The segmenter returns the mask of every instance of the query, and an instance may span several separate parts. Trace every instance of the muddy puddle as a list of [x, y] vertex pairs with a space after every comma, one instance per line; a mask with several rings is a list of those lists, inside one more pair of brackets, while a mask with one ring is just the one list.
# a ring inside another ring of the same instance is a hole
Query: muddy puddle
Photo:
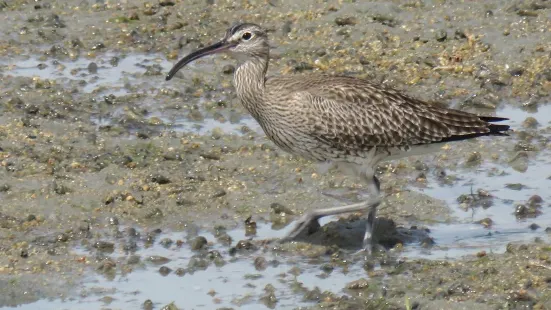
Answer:
[[[112, 53], [106, 53], [94, 58], [79, 58], [75, 60], [64, 60], [50, 59], [42, 60], [38, 57], [30, 57], [18, 59], [0, 60], [0, 68], [8, 78], [13, 77], [26, 77], [35, 79], [54, 80], [58, 83], [69, 86], [78, 84], [78, 91], [89, 94], [98, 102], [114, 100], [118, 97], [137, 95], [148, 95], [155, 96], [163, 92], [163, 87], [174, 88], [174, 84], [164, 81], [163, 77], [174, 64], [166, 60], [165, 56], [158, 54], [146, 55], [136, 54], [120, 55]], [[215, 119], [213, 115], [201, 110], [205, 115], [197, 119], [186, 117], [185, 113], [164, 107], [157, 101], [149, 101], [141, 104], [140, 108], [147, 108], [148, 112], [145, 118], [141, 120], [144, 124], [155, 123], [163, 124], [162, 128], [179, 132], [188, 132], [203, 135], [210, 133], [215, 129], [225, 133], [242, 134], [244, 125], [249, 130], [261, 133], [261, 128], [252, 118], [248, 117], [235, 116], [231, 111], [217, 114]], [[125, 115], [125, 108], [113, 107], [99, 104], [97, 111], [91, 115], [90, 120], [100, 127], [111, 126]], [[190, 65], [189, 75], [193, 76], [194, 72], [203, 72], [205, 66]], [[204, 107], [207, 100], [203, 98], [197, 98], [196, 106]]]

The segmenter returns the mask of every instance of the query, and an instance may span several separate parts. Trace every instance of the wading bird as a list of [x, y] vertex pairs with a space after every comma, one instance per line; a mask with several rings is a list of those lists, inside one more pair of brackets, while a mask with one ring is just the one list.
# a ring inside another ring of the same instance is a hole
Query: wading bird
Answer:
[[230, 27], [221, 41], [193, 52], [177, 62], [167, 75], [166, 80], [172, 79], [177, 71], [196, 59], [216, 53], [226, 53], [238, 60], [238, 66], [234, 74], [234, 82], [237, 95], [246, 109], [260, 125], [269, 139], [283, 150], [316, 162], [336, 163], [359, 176], [367, 184], [370, 195], [368, 201], [345, 206], [314, 210], [302, 216], [293, 228], [282, 240], [293, 239], [313, 221], [325, 216], [358, 211], [368, 211], [368, 220], [363, 242], [364, 249], [371, 250], [373, 229], [376, 217], [376, 208], [381, 202], [379, 182], [374, 173], [376, 165], [382, 161], [389, 160], [436, 151], [445, 143], [485, 136], [505, 136], [510, 126], [491, 124], [508, 119], [499, 117], [481, 116], [453, 109], [438, 107], [366, 80], [353, 77], [316, 74], [267, 77], [270, 49], [266, 31], [258, 25], [243, 22]]

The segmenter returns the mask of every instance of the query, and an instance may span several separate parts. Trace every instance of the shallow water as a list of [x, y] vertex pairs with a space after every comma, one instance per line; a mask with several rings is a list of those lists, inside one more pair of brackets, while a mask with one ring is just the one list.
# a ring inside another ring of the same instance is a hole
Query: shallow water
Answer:
[[[462, 180], [459, 185], [447, 186], [438, 185], [435, 176], [429, 176], [429, 187], [425, 189], [416, 189], [432, 197], [446, 201], [455, 215], [463, 223], [455, 224], [428, 225], [437, 244], [440, 249], [433, 249], [425, 256], [431, 258], [451, 258], [474, 253], [481, 250], [490, 250], [502, 253], [509, 242], [533, 241], [537, 237], [549, 240], [548, 235], [542, 234], [541, 230], [551, 223], [551, 214], [549, 208], [551, 181], [551, 150], [547, 148], [539, 152], [535, 158], [531, 158], [526, 172], [520, 172], [510, 167], [506, 167], [486, 161], [474, 171], [464, 169], [456, 172]], [[551, 105], [541, 107], [536, 111], [530, 112], [510, 106], [500, 110], [496, 114], [508, 117], [513, 130], [521, 129], [521, 123], [528, 117], [535, 117], [542, 128], [551, 127]], [[463, 194], [470, 194], [478, 189], [485, 189], [495, 198], [492, 207], [465, 211], [458, 207], [457, 197]], [[542, 214], [535, 218], [517, 219], [514, 212], [516, 203], [526, 202], [534, 194], [540, 195], [544, 201]], [[494, 222], [493, 227], [488, 229], [479, 224], [472, 223], [490, 217]], [[520, 183], [526, 187], [521, 190], [514, 190], [505, 185]], [[534, 231], [527, 227], [533, 223], [540, 223], [541, 228]], [[491, 173], [500, 172], [499, 176], [489, 177]]]
[[[164, 74], [174, 65], [163, 56], [156, 54], [145, 55], [139, 54], [131, 54], [117, 57], [115, 53], [105, 53], [92, 59], [82, 58], [75, 60], [58, 60], [50, 59], [43, 61], [36, 57], [30, 57], [23, 59], [0, 60], [0, 71], [9, 76], [27, 77], [54, 80], [58, 83], [69, 85], [69, 82], [81, 81], [86, 84], [78, 90], [87, 93], [93, 93], [100, 99], [106, 95], [123, 96], [150, 92], [153, 96], [158, 92], [160, 87], [170, 88], [175, 86], [174, 81], [168, 82], [164, 81]], [[242, 117], [236, 122], [220, 121], [207, 114], [202, 121], [194, 121], [183, 115], [167, 109], [162, 104], [148, 105], [150, 112], [145, 119], [157, 118], [166, 124], [165, 128], [180, 132], [189, 132], [199, 134], [206, 134], [218, 129], [226, 133], [233, 133], [240, 134], [244, 125], [256, 132], [261, 133], [260, 126], [251, 117]], [[124, 113], [124, 107], [104, 112], [100, 106], [97, 114], [91, 116], [91, 120], [99, 126], [107, 126], [117, 122]], [[143, 74], [153, 65], [160, 66], [162, 74], [151, 79]], [[204, 70], [204, 65], [192, 63], [187, 69], [191, 77], [195, 71]], [[92, 62], [97, 64], [97, 72], [89, 72], [88, 67]], [[199, 98], [198, 104], [201, 108], [205, 100]], [[231, 119], [227, 112], [222, 114], [227, 119]], [[118, 59], [115, 64], [113, 61], [114, 57]], [[140, 85], [137, 89], [133, 88], [134, 85]], [[152, 84], [152, 81], [159, 84]]]
[[[194, 309], [210, 309], [214, 307], [239, 307], [239, 309], [258, 309], [261, 297], [265, 293], [264, 289], [267, 284], [274, 285], [278, 300], [277, 309], [294, 309], [300, 306], [312, 305], [313, 301], [304, 301], [302, 295], [292, 292], [298, 281], [305, 288], [311, 290], [316, 287], [323, 291], [337, 292], [343, 289], [343, 285], [351, 281], [350, 276], [358, 277], [365, 274], [360, 264], [352, 264], [345, 270], [336, 268], [326, 277], [319, 277], [324, 273], [320, 268], [320, 260], [310, 263], [306, 259], [281, 256], [271, 253], [237, 254], [235, 260], [228, 261], [227, 248], [216, 245], [208, 250], [219, 250], [227, 261], [226, 265], [218, 268], [212, 264], [205, 270], [196, 271], [192, 274], [188, 273], [181, 277], [173, 273], [162, 277], [158, 271], [159, 266], [146, 263], [146, 268], [139, 268], [125, 275], [118, 273], [114, 280], [109, 280], [102, 276], [94, 275], [86, 277], [81, 287], [76, 288], [76, 293], [81, 297], [70, 297], [64, 300], [42, 300], [35, 303], [20, 306], [18, 309], [94, 309], [101, 307], [108, 307], [112, 309], [137, 309], [150, 296], [156, 308], [174, 301], [178, 305]], [[159, 255], [170, 259], [171, 261], [163, 265], [174, 270], [180, 267], [186, 267], [189, 260], [195, 254], [186, 243], [181, 249], [173, 245], [168, 249], [157, 244], [149, 248], [141, 248], [139, 252], [143, 258], [153, 255]], [[267, 258], [268, 268], [259, 272], [254, 269], [254, 259], [260, 256]], [[167, 233], [160, 237], [175, 240], [185, 239], [185, 233]], [[230, 236], [236, 240], [244, 239], [242, 230], [229, 231]], [[259, 237], [271, 230], [266, 224], [258, 228]], [[300, 267], [301, 274], [296, 276], [288, 272], [294, 267]], [[88, 250], [76, 247], [75, 254], [88, 255]], [[205, 232], [200, 234], [210, 241], [216, 240], [212, 234]], [[107, 304], [100, 299], [110, 295], [114, 300]], [[213, 296], [207, 294], [213, 290], [217, 293]]]
[[[170, 67], [171, 64], [165, 58], [158, 55], [134, 55], [122, 56], [111, 53], [99, 55], [92, 59], [82, 58], [82, 57], [75, 60], [65, 60], [49, 59], [42, 61], [35, 57], [30, 57], [26, 59], [7, 59], [0, 61], [0, 66], [2, 66], [5, 74], [9, 75], [27, 77], [35, 77], [43, 79], [54, 79], [59, 82], [76, 81], [85, 81], [86, 85], [80, 89], [84, 92], [89, 93], [100, 88], [108, 88], [108, 92], [117, 96], [128, 94], [130, 91], [124, 87], [126, 83], [134, 82], [144, 74], [147, 70], [147, 66], [157, 64], [165, 68]], [[97, 67], [97, 72], [91, 71], [88, 68], [91, 63], [96, 63]]]

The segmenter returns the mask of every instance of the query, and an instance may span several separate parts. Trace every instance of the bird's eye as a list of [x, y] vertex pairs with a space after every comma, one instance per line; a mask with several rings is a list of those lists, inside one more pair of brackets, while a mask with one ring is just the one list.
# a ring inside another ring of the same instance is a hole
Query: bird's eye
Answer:
[[252, 34], [250, 32], [246, 32], [242, 35], [242, 39], [245, 40], [250, 40], [252, 38]]

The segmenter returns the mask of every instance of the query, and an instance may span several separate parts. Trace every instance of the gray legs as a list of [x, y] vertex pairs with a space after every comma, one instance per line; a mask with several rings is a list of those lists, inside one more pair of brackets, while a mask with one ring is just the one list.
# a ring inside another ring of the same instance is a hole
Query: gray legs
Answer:
[[312, 221], [316, 221], [320, 218], [327, 216], [368, 210], [368, 217], [366, 231], [364, 237], [363, 244], [365, 251], [370, 251], [372, 244], [372, 235], [376, 225], [376, 209], [381, 202], [380, 191], [380, 181], [375, 177], [372, 169], [368, 169], [366, 172], [361, 174], [361, 178], [368, 184], [369, 200], [359, 203], [345, 206], [322, 209], [312, 211], [303, 215], [296, 223], [293, 229], [285, 236], [281, 240], [281, 242], [287, 241], [292, 239], [299, 235], [303, 231], [308, 228]]
[[[368, 218], [367, 220], [366, 229], [363, 240], [363, 249], [370, 253], [371, 248], [374, 244], [374, 236], [373, 234], [376, 228], [377, 223], [376, 216], [377, 207], [381, 203], [380, 188], [380, 183], [378, 179], [373, 175], [371, 178], [372, 185], [375, 187], [373, 189], [375, 193], [374, 196], [378, 199], [377, 203], [367, 207], [369, 211], [368, 212]], [[370, 177], [366, 175], [366, 179]]]

